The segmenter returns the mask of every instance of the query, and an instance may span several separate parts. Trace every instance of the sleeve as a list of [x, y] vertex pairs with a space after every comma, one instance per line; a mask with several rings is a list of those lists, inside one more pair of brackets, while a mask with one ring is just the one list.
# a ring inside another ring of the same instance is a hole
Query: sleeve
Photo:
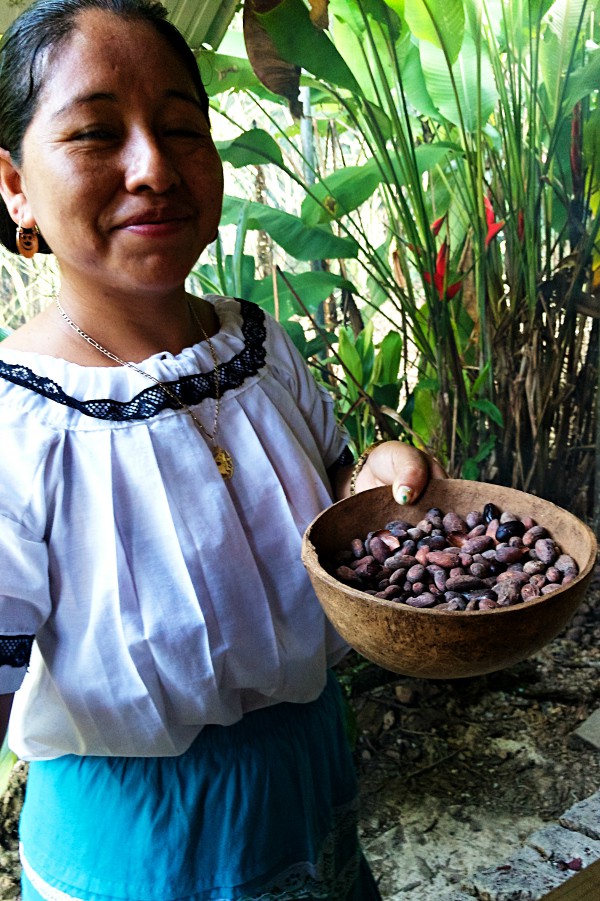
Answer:
[[348, 446], [348, 434], [336, 421], [333, 397], [324, 386], [318, 383], [301, 355], [283, 328], [272, 318], [268, 316], [267, 321], [271, 339], [269, 347], [271, 364], [276, 371], [280, 381], [286, 385], [309, 427], [321, 454], [326, 470], [337, 464], [343, 465], [354, 461]]
[[35, 634], [49, 616], [51, 606], [48, 570], [48, 553], [46, 543], [31, 536], [23, 525], [0, 513], [0, 694], [12, 693], [20, 687], [26, 672]]

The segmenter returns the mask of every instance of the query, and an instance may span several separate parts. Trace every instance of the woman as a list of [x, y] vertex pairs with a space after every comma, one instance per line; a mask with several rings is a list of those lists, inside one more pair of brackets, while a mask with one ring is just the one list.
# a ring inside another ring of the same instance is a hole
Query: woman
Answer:
[[331, 400], [316, 385], [282, 330], [257, 307], [232, 299], [190, 297], [184, 279], [202, 251], [216, 236], [222, 200], [222, 170], [209, 130], [207, 100], [192, 53], [153, 0], [41, 0], [17, 19], [0, 46], [0, 186], [7, 222], [3, 243], [24, 255], [51, 248], [60, 265], [61, 287], [55, 302], [0, 345], [2, 472], [0, 478], [0, 690], [5, 720], [15, 691], [9, 735], [12, 749], [31, 764], [22, 821], [23, 899], [170, 901], [177, 899], [376, 899], [379, 895], [356, 841], [356, 785], [340, 712], [339, 691], [327, 671], [346, 650], [324, 618], [299, 560], [301, 534], [309, 521], [335, 497], [347, 496], [353, 471], [356, 490], [389, 483], [403, 500], [422, 491], [429, 474], [426, 458], [396, 441], [378, 445], [355, 469], [347, 465], [346, 438], [333, 421]]

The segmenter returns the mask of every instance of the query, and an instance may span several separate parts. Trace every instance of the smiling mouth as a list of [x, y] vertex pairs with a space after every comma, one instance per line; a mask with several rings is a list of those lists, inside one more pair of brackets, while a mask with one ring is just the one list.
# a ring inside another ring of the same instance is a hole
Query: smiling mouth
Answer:
[[154, 230], [161, 228], [178, 227], [188, 222], [192, 217], [191, 213], [178, 210], [148, 210], [148, 211], [134, 215], [121, 222], [115, 227], [121, 229], [142, 229], [146, 228]]

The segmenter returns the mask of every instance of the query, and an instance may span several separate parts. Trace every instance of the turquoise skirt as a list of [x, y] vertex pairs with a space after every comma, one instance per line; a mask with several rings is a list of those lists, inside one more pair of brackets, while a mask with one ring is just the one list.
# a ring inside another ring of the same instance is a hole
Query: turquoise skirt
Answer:
[[282, 704], [252, 713], [231, 727], [207, 726], [186, 753], [178, 757], [147, 758], [67, 757], [31, 763], [20, 829], [23, 870], [22, 901], [69, 901], [292, 901], [306, 899], [333, 901], [377, 901], [381, 898], [358, 844], [356, 778], [344, 728], [344, 718], [339, 686], [332, 675], [319, 699], [307, 704]]

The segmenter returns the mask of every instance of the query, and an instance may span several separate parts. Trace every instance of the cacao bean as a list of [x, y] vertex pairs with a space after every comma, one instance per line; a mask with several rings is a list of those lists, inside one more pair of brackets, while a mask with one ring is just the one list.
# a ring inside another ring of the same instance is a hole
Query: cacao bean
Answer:
[[447, 533], [466, 533], [468, 530], [465, 522], [456, 512], [448, 512], [442, 519], [443, 526]]
[[464, 519], [452, 510], [445, 513], [433, 507], [416, 526], [404, 520], [392, 520], [382, 529], [370, 531], [365, 538], [355, 537], [332, 558], [332, 571], [338, 579], [370, 595], [402, 604], [451, 612], [492, 610], [521, 603], [549, 594], [572, 582], [578, 575], [578, 567], [573, 557], [562, 552], [545, 528], [526, 515], [519, 519], [509, 511], [501, 511], [490, 503], [482, 513], [471, 511]]
[[537, 540], [534, 547], [535, 552], [539, 560], [546, 564], [553, 564], [556, 560], [558, 556], [555, 545], [553, 540], [549, 538], [543, 538]]
[[436, 596], [429, 592], [424, 592], [415, 597], [407, 598], [406, 603], [411, 606], [421, 608], [431, 607], [435, 605], [437, 601]]
[[487, 524], [491, 523], [491, 521], [495, 519], [499, 519], [501, 512], [495, 504], [491, 503], [487, 503], [484, 507], [483, 512], [483, 521]]

